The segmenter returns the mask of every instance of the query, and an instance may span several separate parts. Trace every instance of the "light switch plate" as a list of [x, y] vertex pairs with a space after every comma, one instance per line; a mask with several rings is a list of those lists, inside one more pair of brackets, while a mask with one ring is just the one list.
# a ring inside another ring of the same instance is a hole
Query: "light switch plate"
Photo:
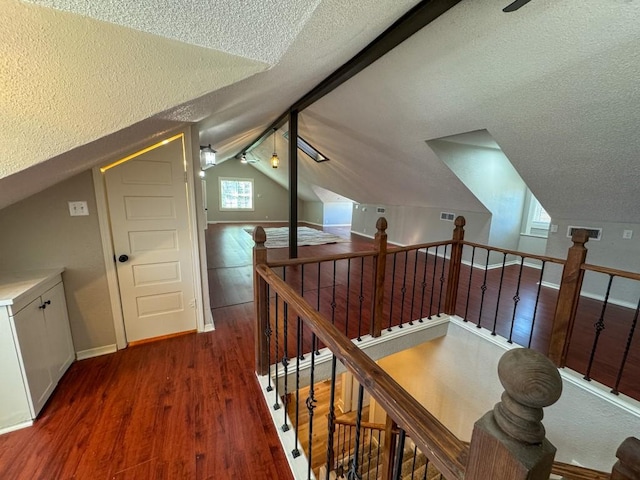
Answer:
[[74, 201], [72, 202], [68, 202], [69, 208], [70, 216], [89, 216], [87, 201]]
[[633, 231], [631, 230], [624, 230], [623, 233], [623, 239], [631, 239], [633, 234]]

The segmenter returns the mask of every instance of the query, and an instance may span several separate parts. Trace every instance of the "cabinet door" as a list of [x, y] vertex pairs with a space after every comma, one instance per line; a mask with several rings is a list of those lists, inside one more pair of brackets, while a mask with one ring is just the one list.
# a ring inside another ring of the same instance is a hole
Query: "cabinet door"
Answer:
[[23, 370], [26, 377], [31, 402], [33, 418], [37, 415], [48, 398], [55, 385], [50, 373], [49, 350], [46, 338], [47, 334], [41, 300], [39, 296], [13, 317], [14, 326]]
[[44, 311], [51, 372], [52, 379], [55, 385], [76, 357], [70, 331], [69, 322], [65, 298], [63, 284], [59, 283], [45, 293], [42, 297], [43, 304], [47, 307], [42, 311]]

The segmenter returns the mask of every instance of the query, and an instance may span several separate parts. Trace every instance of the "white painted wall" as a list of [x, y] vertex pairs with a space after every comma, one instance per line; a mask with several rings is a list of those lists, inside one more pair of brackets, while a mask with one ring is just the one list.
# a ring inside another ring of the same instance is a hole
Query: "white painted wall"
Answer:
[[[587, 251], [587, 263], [597, 265], [634, 272], [640, 272], [640, 224], [599, 222], [570, 219], [559, 219], [553, 218], [552, 223], [558, 226], [557, 232], [549, 234], [546, 251], [546, 255], [562, 258], [566, 258], [568, 249], [572, 246], [572, 241], [567, 236], [568, 225], [603, 228], [601, 241], [589, 240], [586, 245]], [[613, 284], [610, 298], [616, 302], [626, 304], [634, 308], [637, 304], [640, 297], [640, 282], [628, 281], [616, 279]], [[586, 272], [582, 292], [595, 296], [604, 297], [609, 276]], [[562, 270], [557, 266], [551, 266], [545, 273], [544, 281], [553, 284], [559, 284]], [[633, 230], [633, 235], [631, 239], [622, 239], [623, 230]]]
[[[466, 220], [465, 233], [465, 239], [472, 242], [488, 244], [490, 222], [491, 218], [490, 214], [464, 211], [455, 211], [445, 208], [420, 207], [412, 206], [397, 206], [362, 204], [354, 204], [352, 219], [352, 232], [373, 237], [376, 231], [375, 225], [379, 217], [386, 217], [388, 224], [388, 242], [403, 245], [407, 245], [448, 240], [452, 238], [452, 234], [455, 227], [454, 223], [440, 219], [440, 212], [448, 212], [464, 216]], [[384, 208], [384, 213], [378, 213], [377, 208]]]
[[[384, 369], [462, 440], [470, 441], [474, 422], [493, 407], [500, 399], [503, 389], [497, 376], [497, 365], [500, 358], [510, 346], [505, 341], [497, 340], [484, 330], [480, 330], [453, 318], [446, 336], [377, 361]], [[615, 451], [627, 436], [637, 436], [640, 429], [640, 403], [608, 394], [608, 390], [583, 381], [563, 368], [563, 394], [558, 403], [546, 409], [543, 423], [547, 431], [547, 437], [558, 449], [556, 460], [610, 472], [616, 460]]]
[[492, 148], [456, 143], [444, 140], [436, 140], [427, 142], [441, 160], [447, 165], [492, 214], [491, 226], [489, 240], [489, 245], [516, 250], [520, 237], [523, 211], [527, 189], [526, 185], [509, 160], [499, 148]]

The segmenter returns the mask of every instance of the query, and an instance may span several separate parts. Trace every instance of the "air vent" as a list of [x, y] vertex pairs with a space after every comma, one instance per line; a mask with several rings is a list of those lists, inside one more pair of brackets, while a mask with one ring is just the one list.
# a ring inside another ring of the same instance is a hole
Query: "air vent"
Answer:
[[383, 207], [377, 207], [376, 212], [379, 213], [385, 213], [386, 209]]
[[598, 241], [601, 240], [602, 228], [587, 227], [581, 226], [568, 226], [567, 235], [568, 238], [572, 238], [574, 232], [581, 229], [586, 230], [588, 234], [589, 239]]
[[441, 212], [440, 215], [440, 219], [442, 220], [449, 221], [453, 222], [455, 219], [455, 214], [453, 213], [445, 212]]

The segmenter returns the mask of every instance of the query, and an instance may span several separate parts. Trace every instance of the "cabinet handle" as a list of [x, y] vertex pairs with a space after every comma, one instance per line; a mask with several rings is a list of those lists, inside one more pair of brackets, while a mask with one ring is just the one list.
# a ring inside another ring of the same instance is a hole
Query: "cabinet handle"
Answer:
[[51, 304], [51, 300], [46, 300], [48, 301], [43, 302], [43, 304], [39, 306], [39, 308], [44, 310], [47, 306]]

